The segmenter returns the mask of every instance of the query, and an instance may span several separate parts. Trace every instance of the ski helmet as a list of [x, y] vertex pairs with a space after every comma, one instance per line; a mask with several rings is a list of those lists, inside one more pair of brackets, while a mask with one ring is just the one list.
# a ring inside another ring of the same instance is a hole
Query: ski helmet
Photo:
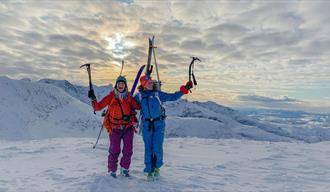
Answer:
[[145, 86], [149, 81], [153, 81], [152, 80], [151, 76], [147, 75], [143, 75], [140, 79], [140, 85], [141, 83], [142, 87], [146, 87]]

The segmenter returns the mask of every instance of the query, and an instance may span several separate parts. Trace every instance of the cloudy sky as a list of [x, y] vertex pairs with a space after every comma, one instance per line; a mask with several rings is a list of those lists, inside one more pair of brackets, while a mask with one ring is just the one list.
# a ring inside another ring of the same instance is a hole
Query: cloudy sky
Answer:
[[101, 85], [112, 83], [119, 73], [121, 60], [125, 60], [124, 73], [131, 83], [138, 68], [147, 61], [147, 39], [155, 34], [156, 52], [161, 79], [164, 83], [163, 90], [174, 91], [188, 79], [188, 66], [192, 56], [198, 56], [203, 62], [195, 64], [195, 74], [199, 84], [191, 95], [185, 97], [190, 100], [211, 100], [224, 105], [235, 107], [263, 107], [324, 112], [330, 112], [330, 1], [220, 1], [184, 0], [164, 1], [149, 0], [97, 1], [43, 1], [31, 0], [29, 1], [0, 1], [0, 75], [16, 79], [29, 78], [36, 80], [44, 78], [65, 79], [80, 85], [87, 85], [87, 75], [85, 70], [79, 69], [79, 65], [89, 62], [98, 63], [92, 66], [92, 76], [94, 84]]

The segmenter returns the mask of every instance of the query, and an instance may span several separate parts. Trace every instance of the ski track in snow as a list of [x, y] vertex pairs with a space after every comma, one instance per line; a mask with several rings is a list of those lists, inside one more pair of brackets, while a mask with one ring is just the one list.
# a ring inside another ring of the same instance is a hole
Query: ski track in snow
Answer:
[[291, 143], [238, 140], [224, 140], [189, 138], [171, 138], [165, 140], [164, 150], [164, 157], [165, 163], [161, 170], [161, 179], [154, 182], [147, 182], [146, 177], [142, 172], [144, 148], [141, 136], [137, 135], [135, 139], [134, 151], [131, 168], [132, 178], [120, 177], [116, 179], [105, 176], [108, 151], [108, 139], [102, 139], [96, 149], [91, 149], [95, 138], [60, 138], [37, 140], [9, 141], [0, 140], [0, 192], [12, 192], [16, 191], [25, 192], [65, 191], [69, 192], [82, 191], [94, 192], [123, 191], [226, 191], [313, 191], [325, 192], [330, 188], [330, 165], [328, 160], [330, 156], [329, 142], [323, 142], [310, 144], [306, 143]]

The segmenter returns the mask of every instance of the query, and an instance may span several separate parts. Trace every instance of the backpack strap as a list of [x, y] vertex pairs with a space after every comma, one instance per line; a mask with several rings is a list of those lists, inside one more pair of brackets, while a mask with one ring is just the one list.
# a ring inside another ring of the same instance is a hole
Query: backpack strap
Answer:
[[115, 98], [119, 105], [122, 115], [122, 118], [124, 116], [124, 112], [120, 101], [118, 98]]
[[159, 92], [157, 90], [155, 93], [155, 96], [159, 102], [162, 108], [162, 104], [163, 104], [160, 99], [159, 94]]
[[142, 98], [142, 94], [139, 92], [138, 94], [140, 102], [141, 104]]

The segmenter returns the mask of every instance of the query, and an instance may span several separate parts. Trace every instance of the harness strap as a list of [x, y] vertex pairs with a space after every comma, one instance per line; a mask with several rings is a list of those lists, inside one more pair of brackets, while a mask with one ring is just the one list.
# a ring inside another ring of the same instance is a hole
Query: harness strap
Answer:
[[122, 119], [123, 119], [125, 115], [120, 101], [118, 98], [115, 98], [119, 105], [122, 115]]
[[[129, 121], [131, 119], [126, 120], [125, 118], [132, 117], [130, 116], [135, 116], [135, 114], [132, 114], [128, 115], [124, 115], [123, 118], [119, 118], [121, 119], [111, 117], [112, 119], [117, 120]], [[109, 116], [110, 116], [110, 115], [109, 114]]]
[[149, 122], [148, 132], [149, 131], [150, 131], [154, 132], [155, 130], [155, 124], [154, 126], [155, 121], [165, 120], [164, 119], [166, 118], [164, 116], [160, 116], [156, 118], [145, 118], [144, 120]]

